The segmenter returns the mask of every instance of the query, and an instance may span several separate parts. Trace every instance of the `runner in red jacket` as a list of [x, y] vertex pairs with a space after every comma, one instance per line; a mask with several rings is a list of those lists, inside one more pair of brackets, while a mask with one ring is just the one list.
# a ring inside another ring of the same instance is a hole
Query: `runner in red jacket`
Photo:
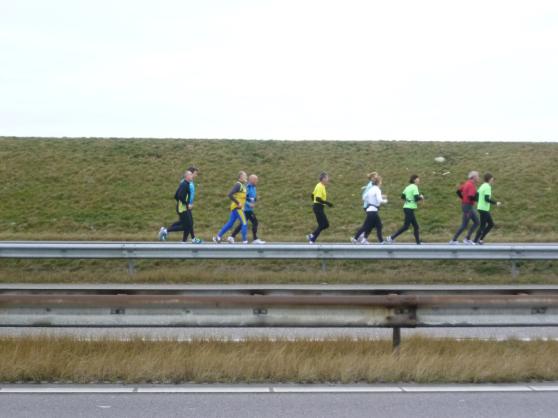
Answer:
[[475, 210], [474, 205], [478, 198], [477, 190], [476, 186], [479, 182], [480, 179], [478, 171], [471, 171], [466, 182], [462, 184], [456, 193], [461, 198], [462, 214], [462, 223], [449, 243], [452, 244], [457, 244], [460, 235], [467, 227], [471, 219], [473, 223], [469, 229], [465, 239], [464, 238], [463, 243], [471, 245], [475, 244], [471, 239], [472, 235], [477, 228], [479, 224], [478, 216]]

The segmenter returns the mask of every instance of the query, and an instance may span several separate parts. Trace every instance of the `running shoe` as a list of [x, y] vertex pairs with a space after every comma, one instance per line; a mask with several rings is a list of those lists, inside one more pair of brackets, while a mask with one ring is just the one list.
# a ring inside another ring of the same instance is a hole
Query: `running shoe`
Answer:
[[354, 244], [358, 244], [359, 242], [358, 240], [353, 237], [351, 237], [350, 240], [351, 243]]
[[308, 234], [306, 237], [306, 240], [307, 238], [309, 244], [313, 244], [315, 243], [313, 239], [314, 238], [312, 234]]
[[454, 240], [450, 240], [449, 243], [451, 245], [458, 245], [459, 243], [459, 241]]
[[394, 241], [391, 236], [388, 236], [385, 241], [387, 243], [393, 243]]
[[203, 242], [202, 240], [196, 237], [197, 238], [193, 238], [192, 241], [193, 244], [202, 244]]
[[250, 243], [246, 240], [247, 241], [242, 241], [242, 244], [248, 244]]
[[484, 241], [483, 240], [479, 240], [477, 243], [476, 241], [477, 245], [484, 245]]
[[267, 242], [260, 239], [256, 239], [252, 241], [252, 244], [264, 244]]
[[365, 238], [363, 238], [360, 242], [361, 245], [370, 245], [369, 241]]
[[471, 241], [473, 240], [468, 239], [464, 239], [463, 242], [464, 244], [469, 245], [476, 245], [475, 242]]
[[235, 241], [234, 237], [230, 236], [227, 239], [228, 243], [233, 244], [235, 243]]
[[213, 242], [217, 243], [221, 243], [221, 237], [217, 236], [215, 236], [211, 239], [213, 239]]
[[158, 237], [160, 241], [166, 241], [168, 234], [168, 232], [166, 228], [165, 227], [161, 227], [158, 234]]

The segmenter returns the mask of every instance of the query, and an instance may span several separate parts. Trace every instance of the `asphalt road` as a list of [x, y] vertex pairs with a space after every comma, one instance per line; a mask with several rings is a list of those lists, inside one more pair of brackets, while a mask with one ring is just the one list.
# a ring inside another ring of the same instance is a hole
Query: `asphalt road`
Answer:
[[1, 415], [7, 417], [54, 417], [58, 418], [91, 417], [236, 417], [240, 418], [253, 417], [412, 417], [444, 418], [451, 417], [528, 417], [532, 418], [557, 416], [558, 396], [556, 392], [498, 393], [467, 393], [341, 393], [238, 394], [48, 394], [0, 394]]
[[[0, 336], [70, 336], [88, 339], [107, 338], [123, 339], [140, 338], [153, 340], [162, 339], [170, 339], [184, 341], [200, 338], [208, 338], [232, 340], [241, 340], [251, 338], [291, 339], [309, 338], [314, 339], [340, 338], [341, 337], [371, 339], [390, 339], [392, 335], [392, 329], [372, 328], [72, 328], [32, 328], [0, 327]], [[470, 338], [503, 340], [508, 339], [519, 339], [523, 340], [540, 339], [558, 339], [558, 327], [544, 327], [522, 328], [512, 327], [508, 328], [436, 328], [402, 329], [402, 338], [417, 335], [442, 338], [442, 337], [464, 339]]]

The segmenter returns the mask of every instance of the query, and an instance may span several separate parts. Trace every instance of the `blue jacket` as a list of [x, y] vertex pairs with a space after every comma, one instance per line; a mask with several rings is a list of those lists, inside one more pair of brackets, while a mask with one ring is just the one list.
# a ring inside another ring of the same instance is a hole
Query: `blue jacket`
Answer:
[[244, 212], [249, 212], [253, 211], [253, 209], [250, 205], [250, 203], [254, 203], [257, 201], [257, 197], [256, 186], [252, 185], [253, 184], [248, 184], [247, 187], [247, 191], [246, 202]]

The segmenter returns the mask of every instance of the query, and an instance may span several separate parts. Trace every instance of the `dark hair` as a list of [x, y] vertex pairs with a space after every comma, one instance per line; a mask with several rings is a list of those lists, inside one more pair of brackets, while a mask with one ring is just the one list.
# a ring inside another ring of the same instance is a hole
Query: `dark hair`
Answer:
[[489, 172], [488, 172], [484, 174], [484, 180], [485, 182], [489, 182], [494, 176]]
[[191, 166], [188, 168], [188, 172], [189, 171], [193, 173], [197, 172], [200, 170], [195, 166]]
[[328, 174], [325, 172], [321, 172], [319, 176], [319, 180], [321, 181], [326, 177], [328, 177]]
[[419, 175], [415, 174], [414, 174], [412, 175], [411, 176], [409, 182], [410, 184], [414, 184], [414, 182], [415, 182], [418, 177], [419, 179]]

